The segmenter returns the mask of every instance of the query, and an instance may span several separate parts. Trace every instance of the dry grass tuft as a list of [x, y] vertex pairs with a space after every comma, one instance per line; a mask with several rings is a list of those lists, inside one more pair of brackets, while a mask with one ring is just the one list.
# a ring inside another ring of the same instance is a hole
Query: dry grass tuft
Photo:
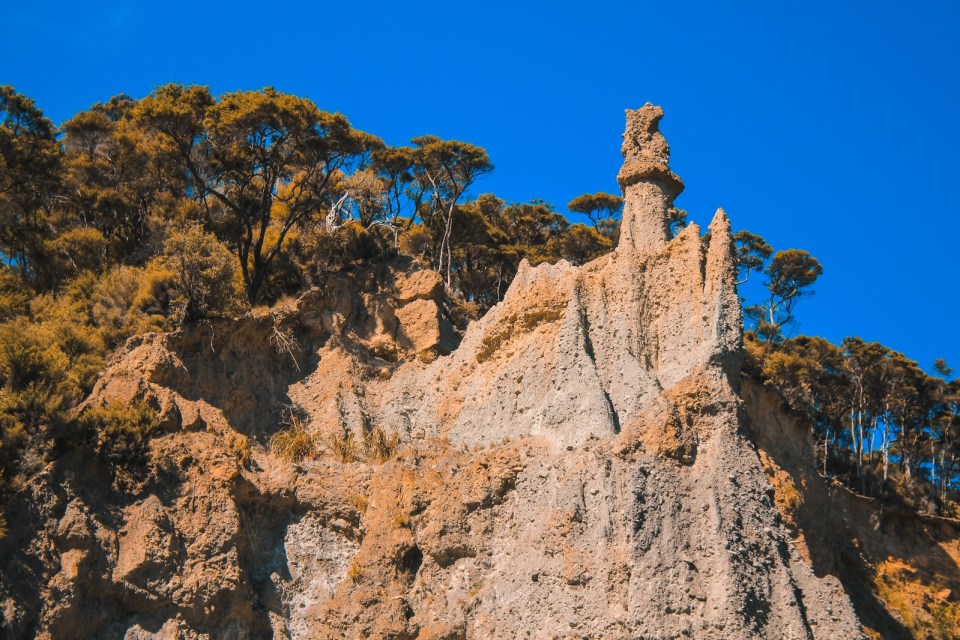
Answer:
[[328, 451], [332, 454], [342, 463], [351, 463], [360, 460], [360, 452], [355, 439], [353, 433], [346, 433], [342, 435], [332, 435], [326, 438], [325, 445]]
[[370, 431], [364, 433], [364, 451], [368, 460], [376, 462], [384, 462], [392, 458], [399, 448], [400, 440], [398, 432], [388, 436], [382, 428], [378, 427]]
[[250, 438], [240, 433], [228, 433], [226, 437], [226, 443], [228, 447], [235, 455], [241, 466], [246, 467], [252, 458], [252, 444]]
[[307, 459], [315, 458], [319, 453], [317, 438], [308, 432], [305, 422], [294, 416], [289, 416], [287, 422], [289, 427], [276, 433], [270, 440], [270, 449], [276, 455], [292, 462], [297, 462]]

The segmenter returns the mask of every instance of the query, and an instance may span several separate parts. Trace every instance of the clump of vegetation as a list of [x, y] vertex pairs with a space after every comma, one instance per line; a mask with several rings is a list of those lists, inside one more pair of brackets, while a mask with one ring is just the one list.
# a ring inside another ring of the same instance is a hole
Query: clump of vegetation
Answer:
[[275, 455], [292, 462], [298, 462], [316, 457], [319, 453], [320, 449], [317, 437], [308, 430], [305, 422], [297, 416], [290, 415], [287, 420], [287, 427], [273, 435], [270, 441], [270, 449]]
[[354, 494], [349, 496], [349, 500], [354, 507], [357, 512], [361, 515], [365, 514], [368, 507], [368, 500], [364, 495]]
[[[946, 640], [956, 638], [960, 625], [960, 602], [950, 599], [949, 590], [939, 593], [931, 594], [923, 579], [916, 575], [913, 569], [893, 559], [878, 563], [873, 579], [874, 590], [889, 610], [893, 612], [912, 637], [928, 640]], [[875, 632], [872, 637], [882, 637]]]
[[351, 463], [363, 460], [370, 462], [381, 463], [393, 457], [399, 448], [400, 442], [399, 434], [387, 435], [382, 428], [378, 427], [363, 433], [362, 438], [359, 442], [356, 436], [351, 432], [330, 435], [324, 441], [325, 449], [341, 463]]
[[159, 431], [158, 411], [146, 402], [139, 399], [130, 403], [114, 402], [85, 412], [83, 419], [93, 429], [97, 436], [97, 451], [108, 461], [118, 465], [135, 463], [141, 460], [146, 452], [150, 437]]
[[248, 466], [252, 458], [252, 443], [250, 438], [243, 434], [232, 432], [226, 436], [226, 442], [229, 449], [235, 454], [238, 461], [244, 467]]
[[171, 314], [174, 323], [180, 324], [212, 317], [227, 317], [239, 315], [244, 309], [242, 295], [236, 275], [235, 260], [227, 248], [211, 233], [205, 231], [199, 225], [171, 234], [164, 244], [163, 253], [153, 264], [155, 270], [171, 272], [170, 294]]
[[347, 432], [342, 434], [333, 434], [327, 437], [324, 443], [328, 451], [341, 463], [351, 463], [360, 460], [360, 451], [355, 438], [352, 432]]
[[360, 440], [351, 432], [321, 436], [310, 432], [304, 420], [292, 414], [286, 418], [286, 427], [271, 437], [270, 448], [274, 454], [292, 462], [297, 462], [318, 457], [322, 452], [327, 452], [340, 462], [346, 464], [360, 461], [383, 462], [391, 458], [398, 450], [400, 441], [398, 434], [388, 435], [380, 427], [365, 432]]
[[377, 427], [364, 432], [363, 438], [364, 450], [366, 459], [375, 462], [383, 462], [393, 457], [399, 448], [400, 442], [400, 438], [398, 432], [388, 436], [382, 428]]
[[347, 577], [354, 583], [358, 583], [362, 580], [363, 570], [362, 565], [358, 561], [354, 560], [351, 563], [347, 573]]
[[960, 630], [960, 602], [954, 601], [952, 602], [938, 602], [931, 605], [929, 609], [930, 613], [929, 633], [925, 636], [933, 640], [950, 640], [957, 637], [958, 630]]

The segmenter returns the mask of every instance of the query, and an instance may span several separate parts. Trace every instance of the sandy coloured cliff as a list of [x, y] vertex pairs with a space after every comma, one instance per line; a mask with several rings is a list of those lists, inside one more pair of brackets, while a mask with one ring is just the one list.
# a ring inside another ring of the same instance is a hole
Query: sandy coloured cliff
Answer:
[[[856, 638], [862, 635], [853, 607], [836, 576], [812, 570], [773, 501], [773, 490], [745, 426], [746, 411], [739, 393], [742, 331], [729, 220], [719, 210], [709, 227], [709, 244], [693, 224], [671, 239], [667, 216], [683, 184], [668, 168], [669, 148], [656, 127], [663, 111], [648, 105], [628, 113], [620, 175], [625, 203], [620, 243], [614, 252], [583, 266], [523, 264], [503, 301], [470, 326], [458, 344], [445, 314], [442, 283], [436, 274], [399, 263], [331, 279], [327, 286], [267, 315], [135, 338], [103, 375], [86, 406], [145, 399], [161, 410], [164, 433], [153, 438], [145, 471], [119, 490], [69, 453], [34, 483], [43, 512], [29, 514], [33, 535], [0, 580], [6, 628], [22, 636], [148, 638], [685, 638]], [[263, 447], [292, 412], [323, 442], [359, 441], [373, 432], [398, 437], [400, 451], [383, 461], [328, 455], [294, 464]]]

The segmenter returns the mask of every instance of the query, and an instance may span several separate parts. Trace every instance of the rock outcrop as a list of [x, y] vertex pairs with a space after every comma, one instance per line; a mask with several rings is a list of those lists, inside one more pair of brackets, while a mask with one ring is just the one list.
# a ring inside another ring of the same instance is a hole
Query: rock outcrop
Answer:
[[[37, 484], [49, 507], [26, 544], [48, 548], [41, 561], [9, 567], [3, 587], [7, 628], [54, 638], [81, 628], [87, 636], [139, 638], [660, 638], [856, 638], [862, 635], [850, 601], [835, 576], [816, 575], [798, 551], [774, 503], [772, 488], [747, 434], [739, 388], [741, 324], [730, 223], [721, 209], [712, 220], [708, 244], [694, 224], [670, 239], [669, 212], [683, 185], [668, 166], [669, 148], [656, 127], [663, 111], [650, 105], [628, 113], [619, 181], [626, 201], [617, 250], [583, 267], [523, 264], [503, 301], [469, 328], [455, 349], [437, 275], [395, 264], [367, 277], [343, 278], [271, 315], [138, 339], [104, 374], [87, 406], [146, 398], [160, 410], [166, 431], [150, 445], [150, 476], [122, 495], [79, 478], [67, 458]], [[371, 433], [397, 434], [401, 450], [384, 462], [329, 456], [292, 465], [262, 446], [279, 427], [285, 410], [294, 412], [324, 441], [359, 441]], [[22, 597], [10, 576], [33, 577], [39, 597]], [[236, 445], [242, 436], [255, 442], [250, 460]]]

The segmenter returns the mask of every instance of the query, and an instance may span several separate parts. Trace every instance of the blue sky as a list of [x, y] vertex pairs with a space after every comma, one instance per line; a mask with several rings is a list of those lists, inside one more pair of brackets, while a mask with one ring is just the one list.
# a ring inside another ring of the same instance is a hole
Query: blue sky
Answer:
[[957, 178], [960, 168], [960, 3], [953, 0], [906, 2], [734, 2], [732, 10], [714, 2], [633, 2], [470, 3], [157, 2], [16, 3], [3, 9], [5, 39], [0, 40], [0, 80], [29, 95], [57, 123], [91, 104], [121, 92], [140, 97], [167, 81], [208, 84], [215, 93], [268, 86], [312, 98], [323, 109], [343, 112], [354, 125], [398, 145], [426, 132], [486, 146], [497, 169], [476, 185], [473, 193], [492, 192], [508, 200], [546, 199], [561, 208], [577, 194], [602, 190], [615, 192], [624, 110], [651, 101], [666, 108], [662, 129], [673, 149], [672, 165], [688, 186], [676, 203], [703, 226], [721, 205], [736, 226], [764, 235], [775, 248], [806, 248], [825, 265], [814, 296], [798, 305], [799, 330], [838, 341], [847, 334], [880, 341], [929, 366], [935, 357], [945, 357], [959, 370], [960, 230]]

